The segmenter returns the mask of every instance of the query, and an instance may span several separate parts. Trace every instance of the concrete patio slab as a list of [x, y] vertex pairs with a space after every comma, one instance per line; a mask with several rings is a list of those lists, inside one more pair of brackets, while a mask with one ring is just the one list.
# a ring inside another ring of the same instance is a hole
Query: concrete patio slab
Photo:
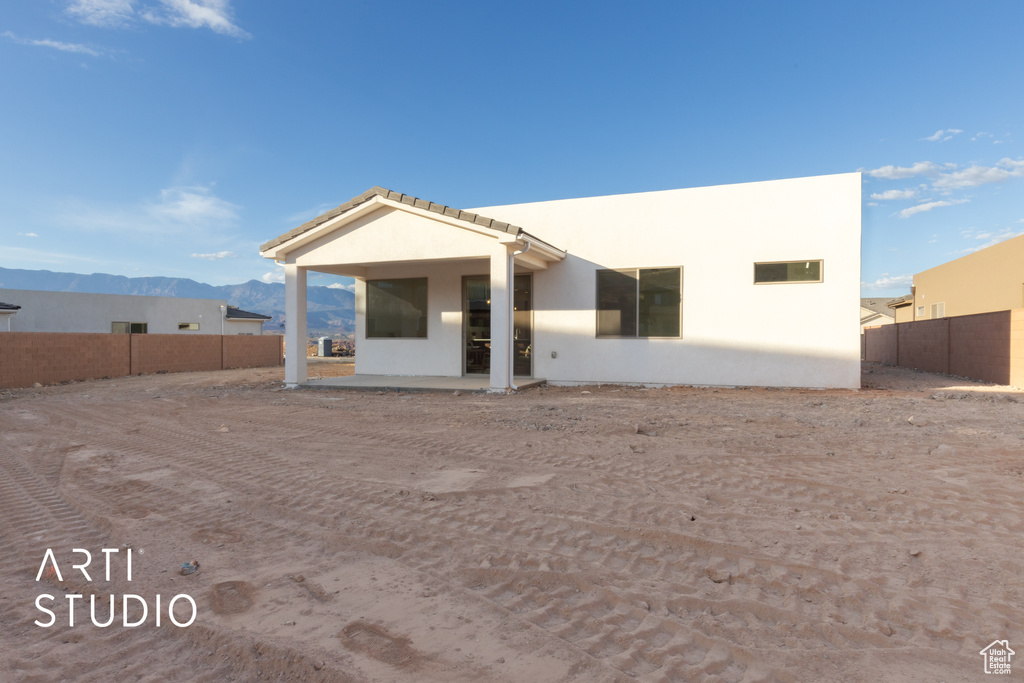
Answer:
[[[303, 388], [327, 390], [332, 389], [374, 391], [455, 391], [485, 393], [490, 390], [488, 375], [455, 377], [429, 376], [349, 375], [351, 376], [326, 378], [308, 381], [299, 385]], [[514, 380], [519, 390], [544, 384], [546, 379], [518, 377]]]

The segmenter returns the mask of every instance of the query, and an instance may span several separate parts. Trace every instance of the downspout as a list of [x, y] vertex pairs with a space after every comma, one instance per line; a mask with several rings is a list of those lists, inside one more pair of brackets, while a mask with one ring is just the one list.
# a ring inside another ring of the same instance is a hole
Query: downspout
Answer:
[[526, 242], [525, 246], [522, 250], [513, 252], [510, 267], [510, 275], [511, 285], [509, 295], [509, 339], [509, 383], [510, 387], [513, 391], [518, 390], [518, 386], [514, 383], [514, 365], [516, 349], [515, 344], [515, 317], [514, 294], [514, 283], [515, 275], [514, 268], [516, 256], [523, 254], [529, 251], [531, 246], [531, 242]]

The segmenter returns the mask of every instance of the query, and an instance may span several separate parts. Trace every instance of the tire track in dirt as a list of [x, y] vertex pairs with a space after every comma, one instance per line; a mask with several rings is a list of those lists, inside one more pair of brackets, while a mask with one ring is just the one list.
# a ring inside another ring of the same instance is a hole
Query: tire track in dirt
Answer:
[[[324, 521], [325, 506], [322, 501], [331, 499], [336, 506], [343, 501], [349, 510], [362, 511], [372, 518], [375, 505], [382, 505], [374, 495], [366, 493], [362, 482], [341, 482], [339, 487], [331, 487], [335, 492], [334, 496], [316, 485], [316, 478], [308, 476], [275, 476], [273, 474], [287, 471], [290, 461], [263, 453], [252, 454], [251, 444], [240, 448], [217, 448], [217, 436], [179, 434], [173, 434], [173, 443], [179, 443], [181, 439], [191, 439], [198, 442], [189, 444], [189, 452], [210, 452], [215, 449], [221, 457], [215, 468], [204, 462], [191, 463], [190, 467], [206, 468], [203, 473], [210, 477], [223, 480], [228, 472], [236, 473], [231, 475], [236, 486], [241, 479], [248, 483], [253, 491], [265, 489], [267, 480], [275, 477], [278, 500], [272, 501], [284, 508], [291, 502], [290, 515], [300, 515], [309, 521]], [[668, 626], [666, 620], [647, 616], [637, 622], [638, 614], [628, 618], [622, 616], [619, 606], [641, 599], [627, 586], [621, 586], [613, 594], [619, 596], [616, 604], [608, 609], [603, 625], [595, 631], [594, 620], [588, 620], [585, 628], [576, 623], [553, 631], [556, 636], [573, 643], [593, 656], [606, 659], [615, 667], [630, 675], [647, 674], [667, 665], [680, 643], [669, 639], [662, 648], [645, 647], [643, 652], [635, 652], [626, 647], [615, 647], [612, 643], [627, 641], [645, 619], [652, 622], [645, 627], [643, 642], [658, 641], [663, 632], [684, 633], [689, 637], [684, 639], [691, 644], [698, 631], [686, 628], [675, 622]], [[513, 570], [513, 580], [504, 582], [488, 593], [488, 599], [516, 614], [526, 613], [529, 621], [550, 630], [550, 614], [572, 613], [573, 602], [559, 604], [558, 599], [545, 595], [544, 605], [537, 605], [521, 598], [511, 601], [506, 599], [520, 574], [529, 576], [529, 572], [519, 567]], [[539, 550], [547, 555], [558, 554], [554, 549], [560, 547], [581, 547], [585, 549], [560, 557], [566, 564], [566, 572], [589, 570], [603, 558], [600, 552], [588, 550], [592, 546], [602, 547], [625, 539], [599, 539], [596, 543], [580, 544], [570, 527], [547, 532]], [[674, 587], [692, 585], [699, 576], [692, 573], [680, 576], [671, 574], [675, 563], [662, 561], [644, 570], [643, 565], [644, 553], [628, 547], [623, 554], [640, 557], [628, 567], [633, 575], [644, 579], [657, 574], [662, 582]], [[712, 669], [742, 667], [742, 660], [752, 661], [755, 657], [750, 651], [724, 660], [721, 654], [723, 647], [730, 651], [729, 642], [735, 639], [735, 633], [726, 633], [720, 642], [709, 641], [703, 656], [697, 662], [703, 664], [708, 652], [714, 651]], [[511, 529], [523, 528], [532, 521], [526, 517], [515, 517], [507, 520], [492, 521], [486, 529], [486, 534], [475, 539], [484, 545], [488, 537], [498, 533], [508, 535]], [[433, 530], [418, 534], [407, 534], [396, 542], [401, 546], [420, 549], [438, 535]], [[466, 536], [476, 520], [467, 518], [460, 520], [449, 510], [441, 515], [451, 531]], [[410, 517], [409, 528], [415, 528], [435, 523], [419, 507], [406, 505], [405, 516]], [[532, 519], [534, 527], [549, 529], [558, 525], [549, 520]], [[392, 529], [379, 529], [376, 534], [396, 543]], [[444, 568], [421, 561], [418, 568], [439, 571]], [[717, 601], [705, 600], [698, 606], [702, 610], [712, 609]], [[866, 639], [850, 629], [851, 640], [855, 645]], [[880, 646], [879, 636], [868, 639], [871, 646]], [[374, 536], [371, 525], [364, 527], [363, 535]], [[492, 549], [510, 544], [507, 538], [498, 545], [489, 542]], [[424, 440], [418, 439], [405, 446], [424, 446]], [[657, 557], [659, 550], [653, 546], [648, 555]], [[245, 473], [237, 476], [240, 465], [247, 465]], [[162, 425], [157, 431], [166, 435], [169, 430]], [[709, 670], [703, 668], [692, 672], [708, 674]], [[386, 504], [394, 512], [394, 500]], [[680, 662], [672, 660], [672, 667], [681, 666]], [[695, 654], [689, 653], [684, 658], [695, 659]], [[251, 465], [254, 459], [260, 463], [256, 468]], [[695, 608], [686, 611], [688, 619]], [[831, 632], [820, 637], [835, 637]], [[449, 555], [444, 564], [449, 564], [452, 559]], [[608, 530], [600, 530], [607, 538]], [[515, 545], [522, 545], [518, 538]]]

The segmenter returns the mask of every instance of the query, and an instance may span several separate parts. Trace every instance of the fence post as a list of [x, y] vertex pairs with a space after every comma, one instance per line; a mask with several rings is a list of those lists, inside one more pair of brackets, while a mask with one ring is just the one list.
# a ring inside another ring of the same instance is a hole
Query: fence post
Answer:
[[900, 361], [900, 328], [903, 323], [895, 323], [896, 327], [895, 342], [896, 349], [895, 350], [895, 363], [896, 367], [902, 367]]
[[950, 318], [945, 318], [946, 328], [946, 341], [947, 349], [945, 366], [945, 370], [943, 374], [950, 374], [950, 363], [952, 351], [951, 346], [952, 342], [951, 337], [951, 331]]

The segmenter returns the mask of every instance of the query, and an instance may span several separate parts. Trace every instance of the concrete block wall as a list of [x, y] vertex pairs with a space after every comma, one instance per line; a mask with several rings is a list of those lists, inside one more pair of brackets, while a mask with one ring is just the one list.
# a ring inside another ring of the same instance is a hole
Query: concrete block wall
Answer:
[[971, 378], [1005, 385], [1024, 386], [1024, 308], [1017, 309], [868, 328], [865, 332], [865, 357], [867, 361]]
[[887, 365], [897, 365], [897, 332], [896, 325], [891, 325], [878, 326], [866, 328], [864, 333], [865, 339], [865, 352], [864, 357], [865, 361], [881, 363]]
[[81, 380], [123, 376], [129, 374], [129, 335], [71, 333], [2, 332], [0, 336], [0, 388], [30, 387], [35, 383], [52, 384], [70, 380]]
[[939, 319], [898, 324], [898, 357], [897, 361], [900, 366], [932, 372], [948, 374], [949, 352], [948, 319]]
[[950, 352], [948, 374], [967, 377], [1000, 384], [1010, 384], [1011, 311], [997, 312], [955, 317], [949, 318], [949, 336]]
[[271, 336], [244, 336], [222, 336], [223, 352], [223, 369], [237, 368], [279, 366], [283, 363], [284, 337], [275, 335]]
[[162, 372], [208, 371], [221, 369], [221, 343], [219, 335], [202, 335], [186, 336], [167, 334], [132, 334], [131, 339], [131, 349], [132, 355], [131, 374], [135, 375]]
[[283, 356], [282, 336], [163, 335], [149, 334], [140, 335], [92, 333], [4, 332], [0, 336], [0, 389], [29, 387], [38, 382], [44, 384], [161, 372], [205, 371], [236, 367], [281, 366]]

